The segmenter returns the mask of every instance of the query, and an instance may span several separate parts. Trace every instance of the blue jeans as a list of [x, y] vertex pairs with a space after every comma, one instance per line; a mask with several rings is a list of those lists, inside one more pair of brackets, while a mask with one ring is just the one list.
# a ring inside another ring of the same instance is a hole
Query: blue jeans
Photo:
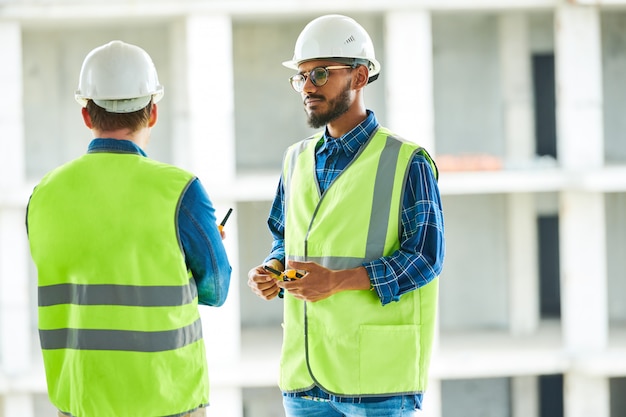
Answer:
[[343, 403], [331, 401], [319, 401], [298, 397], [283, 397], [283, 403], [286, 414], [286, 417], [413, 417], [417, 416], [417, 409], [413, 395], [400, 396], [378, 402], [358, 403]]

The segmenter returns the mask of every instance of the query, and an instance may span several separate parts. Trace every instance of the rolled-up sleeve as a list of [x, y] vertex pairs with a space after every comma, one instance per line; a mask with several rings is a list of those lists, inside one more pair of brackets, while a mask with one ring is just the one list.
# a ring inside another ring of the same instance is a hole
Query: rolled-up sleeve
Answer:
[[224, 304], [228, 294], [232, 269], [217, 226], [215, 211], [207, 192], [197, 178], [192, 181], [182, 197], [178, 215], [178, 222], [179, 234], [185, 257], [186, 265], [191, 272], [197, 287], [199, 304], [214, 306], [220, 306]]
[[284, 230], [285, 230], [284, 215], [284, 193], [282, 177], [281, 176], [267, 222], [270, 231], [273, 237], [272, 248], [269, 255], [266, 258], [264, 262], [267, 262], [272, 259], [276, 259], [283, 264], [285, 263]]

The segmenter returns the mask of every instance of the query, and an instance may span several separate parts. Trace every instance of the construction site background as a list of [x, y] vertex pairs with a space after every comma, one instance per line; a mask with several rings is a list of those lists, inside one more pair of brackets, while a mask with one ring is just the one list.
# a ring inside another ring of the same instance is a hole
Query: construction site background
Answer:
[[365, 89], [365, 100], [383, 125], [427, 148], [440, 164], [448, 252], [440, 283], [439, 323], [430, 384], [421, 416], [430, 417], [622, 417], [626, 415], [626, 256], [626, 39], [626, 0], [393, 0], [389, 1], [205, 0], [0, 0], [0, 413], [0, 417], [50, 417], [56, 415], [47, 398], [37, 332], [36, 272], [29, 257], [23, 217], [31, 190], [44, 173], [85, 152], [92, 135], [83, 125], [74, 96], [82, 59], [92, 49], [115, 38], [142, 46], [154, 59], [165, 93], [147, 155], [194, 171], [207, 188], [220, 217], [233, 206], [225, 243], [233, 266], [232, 291], [224, 308], [202, 308], [211, 379], [210, 417], [275, 417], [284, 415], [277, 383], [282, 313], [281, 301], [264, 302], [247, 289], [246, 273], [267, 255], [272, 241], [265, 222], [277, 184], [284, 148], [314, 132], [307, 127], [299, 96], [292, 91], [282, 61], [290, 59], [298, 33], [310, 19], [329, 12], [351, 15], [371, 33], [382, 69], [380, 78]]

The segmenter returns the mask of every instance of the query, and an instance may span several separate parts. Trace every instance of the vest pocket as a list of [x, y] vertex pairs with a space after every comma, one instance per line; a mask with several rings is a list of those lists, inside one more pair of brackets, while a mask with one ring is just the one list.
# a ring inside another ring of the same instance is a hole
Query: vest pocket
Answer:
[[420, 342], [419, 338], [421, 325], [361, 325], [359, 334], [360, 393], [368, 394], [412, 393], [420, 390], [419, 384]]

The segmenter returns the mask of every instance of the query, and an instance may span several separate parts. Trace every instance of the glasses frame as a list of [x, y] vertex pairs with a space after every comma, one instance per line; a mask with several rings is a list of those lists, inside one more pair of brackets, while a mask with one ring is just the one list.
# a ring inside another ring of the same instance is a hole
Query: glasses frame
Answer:
[[[353, 69], [357, 67], [354, 65], [331, 65], [327, 66], [319, 66], [314, 68], [306, 73], [299, 73], [295, 74], [289, 78], [289, 82], [294, 90], [299, 93], [302, 92], [306, 83], [307, 79], [310, 79], [312, 84], [317, 87], [320, 87], [326, 84], [330, 75], [329, 72], [331, 70], [346, 69], [350, 68]], [[320, 70], [321, 68], [325, 73], [325, 77], [323, 83], [318, 83], [312, 75], [314, 71]], [[301, 86], [299, 89], [295, 84], [301, 82]]]

